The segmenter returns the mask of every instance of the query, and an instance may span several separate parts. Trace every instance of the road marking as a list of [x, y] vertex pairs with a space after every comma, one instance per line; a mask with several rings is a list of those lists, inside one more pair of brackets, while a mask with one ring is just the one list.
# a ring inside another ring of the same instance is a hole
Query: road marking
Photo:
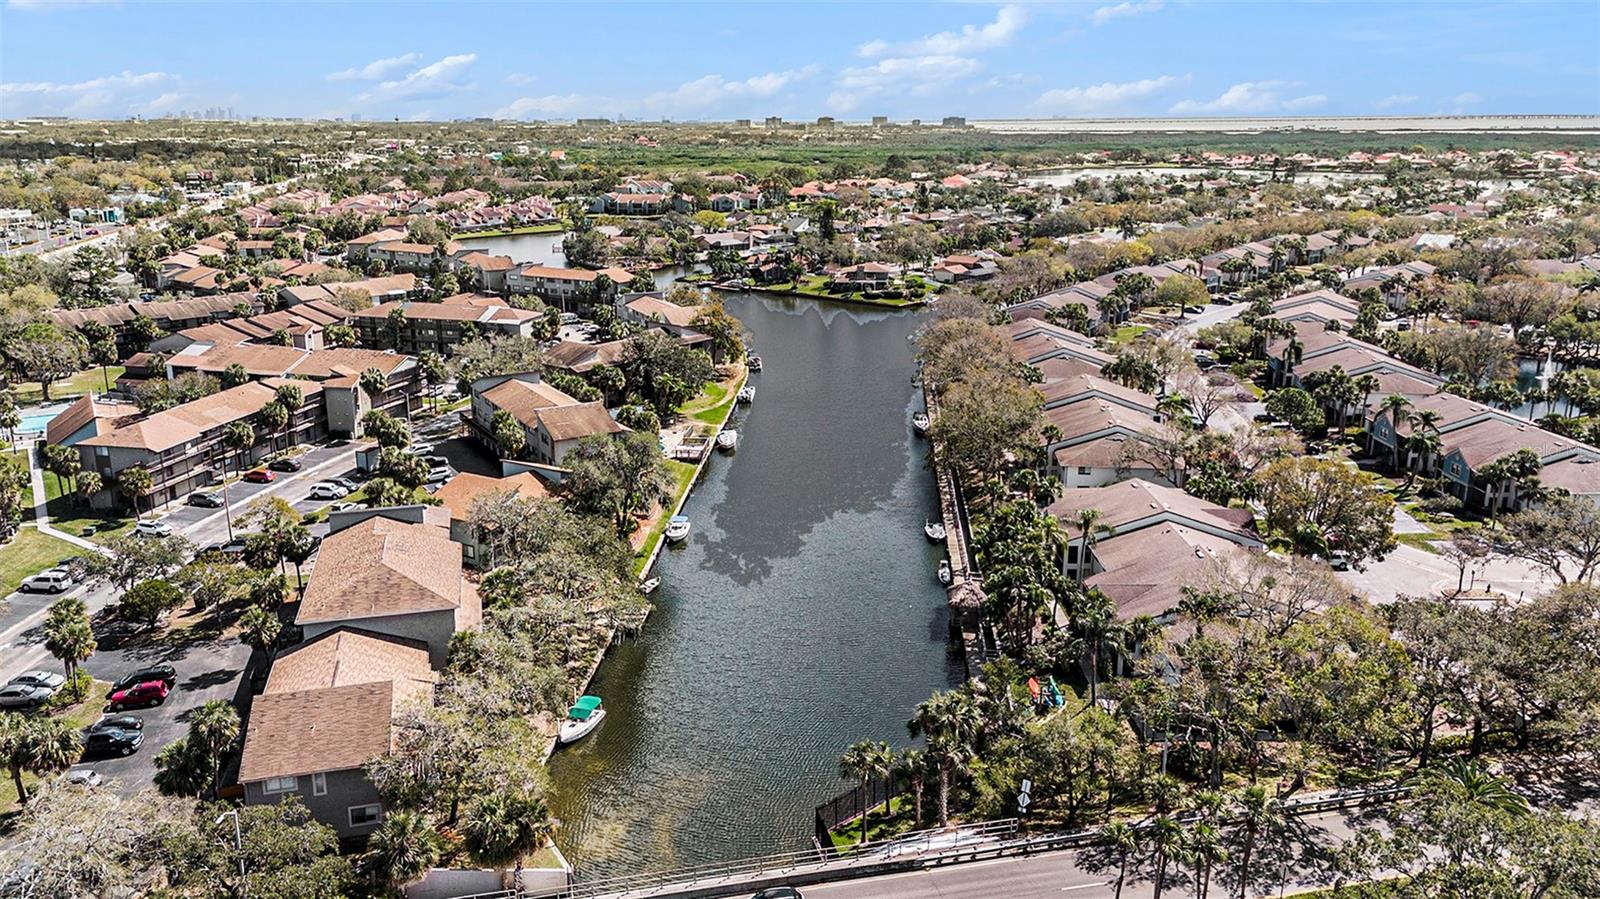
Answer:
[[1104, 881], [1102, 882], [1094, 882], [1071, 886], [1064, 887], [1059, 891], [1066, 892], [1087, 889], [1109, 885], [1111, 881]]

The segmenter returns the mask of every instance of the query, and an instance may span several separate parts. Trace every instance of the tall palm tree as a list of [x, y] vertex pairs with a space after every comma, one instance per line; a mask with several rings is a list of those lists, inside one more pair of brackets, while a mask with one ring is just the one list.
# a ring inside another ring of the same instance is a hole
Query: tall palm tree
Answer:
[[1153, 819], [1148, 826], [1148, 844], [1152, 847], [1154, 855], [1153, 864], [1155, 868], [1154, 899], [1160, 899], [1165, 888], [1167, 867], [1172, 858], [1180, 856], [1183, 848], [1183, 830], [1181, 824], [1171, 816], [1163, 814]]
[[373, 881], [391, 889], [395, 889], [422, 876], [439, 862], [442, 850], [442, 842], [436, 830], [422, 813], [408, 810], [395, 810], [387, 813], [382, 824], [370, 837], [366, 853], [362, 858], [361, 867]]
[[878, 745], [870, 741], [860, 741], [847, 748], [839, 759], [839, 771], [842, 777], [859, 781], [861, 793], [861, 834], [858, 842], [865, 842], [868, 826], [869, 809], [867, 804], [868, 800], [870, 783], [877, 770]]
[[1139, 852], [1141, 847], [1141, 836], [1138, 829], [1124, 822], [1113, 822], [1102, 829], [1101, 836], [1117, 857], [1118, 867], [1117, 877], [1114, 883], [1114, 899], [1120, 899], [1125, 881], [1130, 859]]
[[1522, 816], [1529, 813], [1528, 801], [1509, 787], [1506, 781], [1494, 775], [1477, 762], [1463, 758], [1453, 758], [1440, 763], [1420, 773], [1418, 779], [1421, 789], [1428, 794], [1446, 794], [1458, 798], [1475, 807], [1513, 816]]
[[75, 675], [80, 664], [91, 656], [98, 647], [84, 601], [77, 597], [65, 597], [52, 605], [45, 625], [45, 644], [48, 651], [63, 663], [65, 675], [75, 691], [79, 686]]
[[24, 772], [43, 777], [69, 769], [82, 755], [83, 745], [77, 728], [65, 718], [28, 718], [15, 714], [0, 715], [0, 757], [10, 772], [19, 802], [26, 803], [30, 797], [22, 778]]
[[958, 691], [937, 692], [916, 707], [913, 718], [907, 724], [911, 736], [925, 736], [928, 741], [928, 752], [936, 760], [939, 782], [939, 813], [941, 826], [949, 825], [949, 788], [952, 777], [968, 758], [982, 726], [981, 717], [969, 694]]
[[920, 827], [922, 820], [922, 805], [923, 795], [929, 763], [927, 751], [912, 748], [900, 752], [897, 758], [897, 766], [899, 773], [906, 777], [912, 792], [914, 819], [913, 829]]
[[1114, 601], [1096, 588], [1091, 588], [1082, 595], [1073, 613], [1073, 624], [1084, 642], [1084, 648], [1088, 657], [1088, 668], [1091, 704], [1096, 704], [1098, 699], [1098, 686], [1102, 650], [1119, 635], [1119, 629], [1116, 621], [1117, 607]]
[[870, 766], [874, 777], [882, 779], [885, 785], [883, 800], [883, 817], [886, 823], [890, 815], [890, 793], [893, 785], [892, 779], [896, 769], [896, 760], [894, 752], [887, 742], [880, 742], [875, 743], [870, 758]]
[[[225, 450], [239, 454], [235, 469], [242, 474], [245, 459], [250, 448], [256, 443], [255, 429], [246, 421], [240, 420], [229, 423], [224, 429], [222, 439]], [[234, 538], [231, 510], [228, 500], [227, 461], [224, 452], [222, 497], [230, 540]]]
[[497, 790], [484, 796], [468, 809], [462, 829], [468, 851], [477, 862], [502, 870], [512, 866], [513, 873], [507, 888], [515, 888], [520, 880], [523, 859], [549, 842], [557, 825], [542, 798], [521, 791]]
[[1263, 831], [1276, 830], [1284, 822], [1283, 811], [1278, 799], [1262, 785], [1249, 785], [1235, 796], [1235, 817], [1243, 831], [1239, 873], [1238, 899], [1244, 899], [1250, 882], [1250, 866], [1256, 843]]
[[1100, 510], [1091, 508], [1079, 511], [1077, 524], [1080, 530], [1080, 551], [1078, 555], [1078, 579], [1081, 584], [1086, 578], [1089, 565], [1089, 549], [1097, 543], [1100, 535], [1115, 535], [1115, 527], [1101, 522], [1103, 514]]
[[1195, 869], [1197, 899], [1208, 899], [1211, 873], [1215, 865], [1227, 862], [1228, 853], [1221, 834], [1216, 824], [1202, 819], [1188, 828], [1182, 849], [1185, 860]]
[[116, 474], [117, 488], [133, 505], [135, 512], [136, 519], [140, 518], [142, 514], [139, 503], [139, 498], [153, 488], [153, 479], [148, 469], [141, 465], [134, 465], [123, 469]]
[[284, 407], [287, 414], [283, 425], [287, 447], [294, 446], [294, 420], [304, 402], [304, 394], [301, 388], [294, 384], [283, 384], [276, 389], [275, 396], [275, 401]]
[[1381, 402], [1379, 408], [1381, 414], [1389, 415], [1393, 441], [1391, 466], [1393, 471], [1398, 472], [1400, 468], [1400, 462], [1401, 442], [1399, 428], [1401, 417], [1412, 407], [1409, 399], [1403, 395], [1397, 393], [1386, 396]]
[[190, 718], [188, 738], [195, 751], [201, 753], [209, 760], [210, 789], [214, 799], [217, 794], [223, 758], [240, 735], [240, 719], [237, 711], [231, 703], [225, 700], [212, 700], [203, 704]]

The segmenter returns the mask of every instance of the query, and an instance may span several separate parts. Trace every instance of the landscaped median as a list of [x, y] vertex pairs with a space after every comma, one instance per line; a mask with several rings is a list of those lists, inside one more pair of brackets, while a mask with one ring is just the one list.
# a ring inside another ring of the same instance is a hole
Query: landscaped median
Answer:
[[16, 590], [25, 578], [44, 570], [55, 566], [65, 559], [82, 554], [79, 548], [68, 542], [42, 532], [32, 526], [23, 526], [11, 541], [0, 547], [0, 596], [8, 595]]

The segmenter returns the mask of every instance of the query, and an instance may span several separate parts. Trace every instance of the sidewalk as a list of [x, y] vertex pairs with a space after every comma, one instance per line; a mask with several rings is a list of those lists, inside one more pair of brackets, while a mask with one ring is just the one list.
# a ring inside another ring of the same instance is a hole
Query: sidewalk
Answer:
[[101, 547], [78, 536], [51, 527], [47, 507], [45, 483], [42, 469], [37, 466], [31, 452], [27, 453], [31, 487], [35, 501], [34, 510], [34, 524], [43, 533], [70, 543], [80, 548], [99, 553], [106, 551]]

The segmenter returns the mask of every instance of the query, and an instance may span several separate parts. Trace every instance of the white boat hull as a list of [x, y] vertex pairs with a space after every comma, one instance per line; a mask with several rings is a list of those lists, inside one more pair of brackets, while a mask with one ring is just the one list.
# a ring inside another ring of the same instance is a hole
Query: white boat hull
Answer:
[[569, 719], [564, 721], [560, 726], [558, 734], [558, 742], [563, 744], [577, 741], [595, 730], [604, 719], [607, 711], [602, 708], [596, 710], [588, 719], [581, 721]]
[[681, 529], [677, 529], [669, 528], [665, 534], [665, 539], [670, 543], [679, 543], [686, 539], [689, 535], [689, 528], [686, 527]]

